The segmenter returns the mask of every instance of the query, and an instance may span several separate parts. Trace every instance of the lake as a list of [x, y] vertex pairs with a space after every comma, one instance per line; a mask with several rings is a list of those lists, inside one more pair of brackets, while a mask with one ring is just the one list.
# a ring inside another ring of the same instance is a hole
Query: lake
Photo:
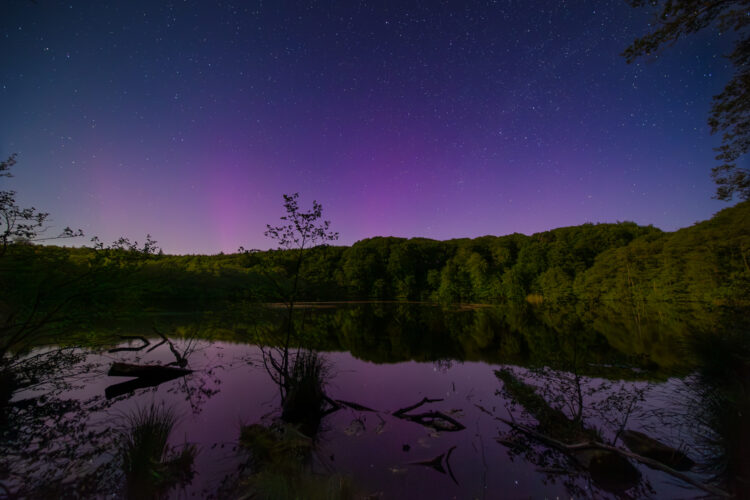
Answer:
[[[13, 395], [3, 427], [0, 474], [7, 496], [164, 496], [176, 498], [279, 497], [291, 487], [303, 498], [703, 498], [708, 492], [632, 458], [603, 472], [594, 466], [605, 452], [561, 450], [543, 438], [569, 445], [592, 440], [634, 452], [626, 437], [644, 435], [665, 445], [684, 461], [670, 465], [697, 483], [725, 486], [720, 474], [732, 469], [736, 453], [720, 439], [728, 432], [708, 395], [717, 393], [701, 374], [693, 336], [716, 329], [738, 313], [702, 307], [643, 310], [635, 308], [571, 306], [451, 306], [399, 303], [297, 304], [291, 326], [283, 306], [238, 306], [228, 310], [185, 315], [155, 314], [101, 324], [96, 330], [71, 333], [69, 348], [40, 347], [28, 355], [22, 376], [29, 387]], [[156, 456], [142, 452], [145, 423], [159, 415], [169, 422]], [[163, 373], [136, 378], [109, 375], [116, 364], [171, 366]], [[741, 446], [748, 431], [734, 430]]]

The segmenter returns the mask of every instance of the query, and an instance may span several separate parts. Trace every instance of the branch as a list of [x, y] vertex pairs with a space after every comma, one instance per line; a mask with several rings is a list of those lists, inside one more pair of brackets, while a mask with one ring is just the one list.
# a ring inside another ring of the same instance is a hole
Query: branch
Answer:
[[395, 411], [391, 414], [398, 417], [398, 416], [402, 415], [427, 403], [439, 402], [443, 400], [442, 398], [436, 399], [431, 399], [424, 397], [421, 401], [415, 404]]
[[[398, 418], [415, 422], [425, 426], [431, 427], [435, 429], [450, 432], [464, 430], [465, 426], [451, 417], [439, 411], [433, 411], [412, 415], [408, 415], [407, 413], [427, 403], [442, 401], [442, 399], [430, 399], [425, 397], [419, 402], [413, 405], [395, 411], [392, 415]], [[436, 422], [442, 420], [450, 424], [450, 427], [438, 425]]]
[[107, 352], [112, 353], [126, 351], [139, 351], [150, 345], [150, 341], [142, 336], [126, 336], [120, 335], [119, 338], [127, 340], [140, 340], [144, 343], [139, 347], [121, 347], [111, 349]]
[[169, 346], [171, 351], [176, 359], [176, 364], [179, 366], [183, 366], [187, 365], [187, 359], [179, 353], [172, 342], [153, 325], [153, 329], [155, 333], [160, 336], [163, 340], [167, 342]]

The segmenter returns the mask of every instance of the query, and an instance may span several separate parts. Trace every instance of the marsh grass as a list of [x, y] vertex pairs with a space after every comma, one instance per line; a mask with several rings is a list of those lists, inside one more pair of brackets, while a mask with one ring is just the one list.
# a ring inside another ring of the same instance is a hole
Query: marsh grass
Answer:
[[329, 367], [324, 357], [314, 351], [300, 350], [292, 356], [288, 371], [279, 374], [278, 380], [282, 386], [282, 405], [280, 419], [270, 426], [255, 424], [242, 427], [239, 445], [250, 453], [249, 465], [252, 472], [241, 480], [240, 498], [284, 500], [288, 499], [303, 500], [351, 499], [357, 497], [351, 482], [347, 477], [338, 474], [320, 473], [314, 471], [315, 443], [328, 401], [325, 390], [329, 374]]
[[295, 357], [288, 374], [284, 378], [286, 388], [282, 406], [282, 421], [297, 425], [306, 436], [313, 437], [317, 434], [322, 416], [326, 405], [325, 390], [328, 374], [328, 368], [324, 358], [314, 351], [301, 351]]
[[169, 437], [177, 421], [174, 411], [170, 408], [153, 404], [137, 409], [134, 413], [126, 417], [127, 429], [124, 433], [122, 447], [122, 463], [128, 498], [159, 498], [174, 486], [187, 483], [192, 479], [194, 459], [197, 453], [196, 446], [185, 444], [180, 451], [168, 445]]

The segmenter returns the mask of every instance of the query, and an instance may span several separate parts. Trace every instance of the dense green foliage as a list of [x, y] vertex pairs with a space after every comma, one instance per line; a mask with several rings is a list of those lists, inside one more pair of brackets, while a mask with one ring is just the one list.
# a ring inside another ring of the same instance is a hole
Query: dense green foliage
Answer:
[[[350, 247], [322, 246], [305, 250], [299, 295], [301, 300], [341, 300], [382, 299], [477, 303], [496, 303], [522, 300], [533, 293], [549, 303], [579, 299], [598, 301], [626, 301], [637, 308], [648, 302], [744, 302], [750, 298], [750, 201], [725, 209], [709, 220], [672, 233], [631, 223], [593, 224], [562, 228], [528, 236], [520, 234], [440, 241], [418, 238], [377, 237], [360, 241]], [[228, 302], [280, 300], [278, 288], [295, 275], [297, 262], [289, 252], [281, 250], [207, 256], [142, 255], [124, 250], [104, 252], [92, 249], [13, 244], [2, 261], [2, 304], [6, 311], [19, 307], [55, 308], [62, 299], [87, 310], [93, 307], [110, 312], [142, 310], [207, 310]]]
[[634, 303], [653, 301], [710, 301], [729, 302], [737, 300], [745, 301], [750, 298], [750, 204], [745, 202], [732, 208], [722, 210], [711, 219], [672, 233], [655, 236], [651, 235], [637, 239], [627, 246], [608, 251], [598, 257], [595, 264], [585, 275], [576, 291], [578, 296], [596, 299], [630, 299]]

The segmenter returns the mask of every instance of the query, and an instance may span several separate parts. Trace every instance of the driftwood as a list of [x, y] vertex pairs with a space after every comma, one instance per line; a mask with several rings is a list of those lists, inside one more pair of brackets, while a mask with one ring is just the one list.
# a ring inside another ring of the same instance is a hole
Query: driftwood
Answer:
[[679, 471], [686, 471], [691, 469], [696, 464], [685, 453], [662, 443], [641, 432], [630, 430], [625, 430], [621, 433], [620, 438], [631, 451], [638, 454], [658, 461]]
[[183, 368], [161, 365], [141, 365], [118, 362], [114, 362], [110, 368], [108, 375], [111, 376], [134, 377], [154, 379], [169, 378], [174, 378], [192, 373], [192, 370]]
[[722, 490], [711, 485], [700, 482], [656, 460], [625, 450], [601, 442], [593, 441], [571, 444], [567, 444], [538, 432], [531, 428], [526, 426], [497, 416], [496, 418], [515, 429], [524, 433], [547, 445], [566, 453], [574, 453], [589, 449], [596, 449], [605, 450], [619, 455], [622, 457], [632, 459], [650, 467], [667, 473], [687, 483], [713, 495], [725, 498], [730, 498], [733, 496]]
[[442, 401], [442, 399], [430, 399], [425, 397], [415, 404], [397, 410], [391, 415], [404, 420], [409, 420], [434, 429], [442, 431], [452, 432], [464, 430], [465, 426], [451, 417], [439, 411], [433, 411], [416, 414], [409, 414], [407, 413], [425, 404]]
[[111, 399], [121, 395], [129, 393], [137, 389], [157, 386], [163, 383], [186, 375], [192, 373], [192, 370], [167, 366], [157, 365], [137, 365], [133, 364], [117, 362], [113, 363], [108, 373], [109, 376], [136, 377], [134, 380], [112, 385], [105, 388], [105, 395], [107, 399]]

